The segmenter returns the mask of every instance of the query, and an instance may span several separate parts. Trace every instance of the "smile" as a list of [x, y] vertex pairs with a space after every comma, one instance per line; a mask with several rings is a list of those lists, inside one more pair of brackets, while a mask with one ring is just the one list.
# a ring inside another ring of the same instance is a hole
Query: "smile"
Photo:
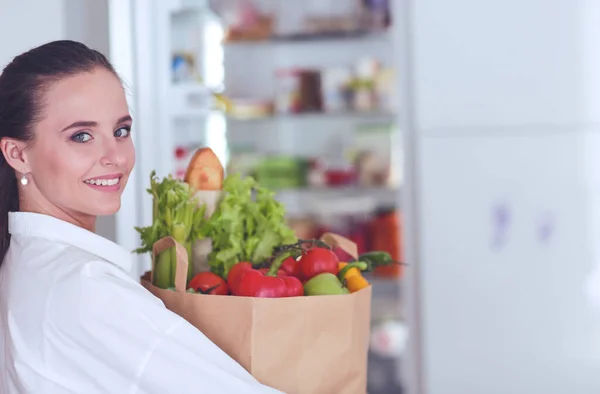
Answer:
[[121, 176], [116, 176], [113, 178], [101, 178], [103, 179], [97, 178], [85, 180], [84, 179], [84, 183], [91, 185], [98, 186], [113, 186], [119, 184], [121, 179]]

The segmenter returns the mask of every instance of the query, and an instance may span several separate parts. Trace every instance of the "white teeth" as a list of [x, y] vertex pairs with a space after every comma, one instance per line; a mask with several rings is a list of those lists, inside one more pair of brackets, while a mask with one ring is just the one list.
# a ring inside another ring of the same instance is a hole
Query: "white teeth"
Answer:
[[112, 186], [118, 184], [120, 180], [120, 178], [116, 178], [114, 179], [92, 180], [88, 180], [84, 181], [85, 183], [93, 185], [102, 186]]

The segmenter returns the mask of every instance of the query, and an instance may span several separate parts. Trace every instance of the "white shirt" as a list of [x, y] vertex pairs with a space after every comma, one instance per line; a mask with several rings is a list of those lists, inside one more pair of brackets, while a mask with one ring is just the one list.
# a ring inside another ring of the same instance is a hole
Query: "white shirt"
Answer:
[[9, 230], [12, 235], [10, 246], [0, 271], [0, 394], [32, 393], [37, 394], [93, 394], [97, 393], [126, 394], [275, 393], [279, 391], [261, 385], [244, 369], [209, 340], [197, 329], [175, 314], [166, 309], [163, 303], [127, 274], [131, 268], [131, 254], [114, 243], [96, 234], [50, 216], [30, 213], [9, 213]]

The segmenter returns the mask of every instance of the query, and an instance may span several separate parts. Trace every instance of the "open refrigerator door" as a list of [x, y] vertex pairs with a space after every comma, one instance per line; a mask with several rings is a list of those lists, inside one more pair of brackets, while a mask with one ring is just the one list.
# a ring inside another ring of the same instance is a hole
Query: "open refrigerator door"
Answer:
[[[144, 139], [138, 146], [140, 174], [155, 170], [160, 178], [170, 173], [181, 179], [192, 154], [202, 145], [211, 148], [226, 167], [226, 172], [254, 176], [260, 184], [276, 191], [277, 199], [285, 205], [289, 221], [299, 234], [316, 235], [334, 228], [366, 248], [375, 242], [401, 257], [401, 246], [376, 229], [390, 228], [388, 233], [398, 235], [400, 231], [400, 188], [403, 179], [391, 170], [399, 149], [396, 94], [393, 87], [396, 70], [392, 53], [394, 43], [389, 30], [391, 19], [388, 2], [368, 1], [307, 2], [170, 0], [154, 1], [133, 0], [136, 7], [135, 15], [138, 109], [144, 116]], [[400, 286], [402, 272], [378, 273], [374, 288], [373, 305], [378, 317], [371, 324], [379, 334], [373, 339], [373, 371], [369, 390], [371, 394], [398, 392], [396, 366], [400, 362], [403, 338]], [[152, 222], [151, 204], [142, 193], [140, 197], [141, 225]], [[392, 348], [387, 349], [386, 336], [393, 338]], [[141, 178], [141, 190], [147, 189], [146, 179]], [[148, 270], [150, 262], [145, 260], [141, 269]]]

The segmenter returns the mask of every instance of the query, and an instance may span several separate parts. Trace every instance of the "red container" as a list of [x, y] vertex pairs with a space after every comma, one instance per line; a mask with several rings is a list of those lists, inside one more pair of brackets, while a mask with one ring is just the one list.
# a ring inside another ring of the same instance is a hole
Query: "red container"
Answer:
[[325, 176], [327, 185], [334, 186], [346, 186], [351, 185], [356, 183], [357, 177], [357, 172], [353, 169], [329, 169], [325, 172]]
[[[384, 251], [388, 252], [395, 261], [403, 261], [402, 229], [400, 213], [396, 211], [390, 211], [381, 213], [375, 217], [371, 223], [371, 250]], [[398, 264], [389, 266], [376, 268], [374, 274], [380, 277], [397, 278], [402, 276], [402, 265]]]

